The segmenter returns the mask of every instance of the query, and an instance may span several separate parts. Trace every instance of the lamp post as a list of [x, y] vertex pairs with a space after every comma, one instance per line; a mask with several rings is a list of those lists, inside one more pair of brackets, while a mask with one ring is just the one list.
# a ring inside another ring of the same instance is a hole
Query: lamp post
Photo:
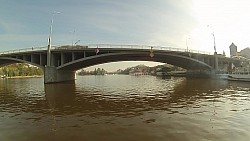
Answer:
[[51, 66], [51, 39], [52, 33], [53, 19], [55, 14], [60, 14], [60, 12], [55, 12], [55, 10], [52, 14], [51, 23], [50, 28], [50, 32], [48, 40], [48, 44], [47, 57], [47, 66]]
[[77, 40], [75, 43], [75, 45], [78, 45], [76, 44], [80, 42], [80, 40]]
[[214, 32], [212, 32], [212, 35], [214, 39], [214, 53], [217, 54], [216, 48], [215, 37]]
[[215, 35], [213, 30], [211, 26], [209, 25], [207, 25], [208, 28], [209, 26], [212, 31], [212, 33], [211, 33], [213, 37], [214, 41], [214, 68], [216, 72], [218, 69], [218, 58], [216, 48]]
[[211, 33], [213, 37], [214, 41], [214, 53], [217, 54], [216, 47], [215, 37], [214, 30], [213, 31], [212, 26], [208, 25], [206, 26], [209, 27], [211, 29], [212, 33]]
[[188, 39], [190, 39], [187, 35], [186, 37], [186, 44], [187, 52], [189, 52], [188, 43]]
[[75, 28], [72, 32], [72, 42], [71, 46], [74, 46], [73, 41], [74, 43], [74, 37], [76, 30], [75, 32]]

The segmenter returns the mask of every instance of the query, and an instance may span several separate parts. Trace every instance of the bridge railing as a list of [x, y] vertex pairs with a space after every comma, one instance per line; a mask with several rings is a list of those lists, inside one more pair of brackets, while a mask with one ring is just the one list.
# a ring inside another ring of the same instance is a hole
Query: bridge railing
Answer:
[[115, 48], [133, 49], [151, 49], [151, 46], [153, 50], [159, 50], [172, 51], [187, 52], [194, 53], [207, 54], [209, 55], [213, 53], [203, 51], [195, 50], [188, 50], [181, 48], [168, 47], [164, 46], [156, 46], [140, 45], [121, 45], [105, 44], [91, 44], [86, 46], [88, 46], [88, 48]]
[[36, 51], [47, 50], [47, 47], [32, 47], [30, 48], [19, 49], [13, 50], [0, 52], [0, 55], [11, 54], [17, 53], [28, 52]]
[[[69, 46], [71, 45], [63, 46], [52, 46], [51, 50], [61, 49], [65, 50], [78, 49], [80, 50], [86, 48], [94, 48], [110, 48], [133, 49], [148, 49], [150, 50], [152, 46], [153, 51], [154, 50], [160, 50], [171, 51], [186, 52], [195, 53], [206, 54], [210, 55], [212, 53], [203, 51], [195, 50], [188, 50], [181, 48], [166, 47], [162, 46], [157, 46], [139, 45], [125, 45], [107, 44], [87, 44], [89, 45], [85, 45]], [[29, 48], [21, 49], [7, 51], [1, 52], [0, 51], [0, 55], [11, 54], [17, 53], [28, 52], [38, 51], [47, 50], [47, 47], [33, 47]]]

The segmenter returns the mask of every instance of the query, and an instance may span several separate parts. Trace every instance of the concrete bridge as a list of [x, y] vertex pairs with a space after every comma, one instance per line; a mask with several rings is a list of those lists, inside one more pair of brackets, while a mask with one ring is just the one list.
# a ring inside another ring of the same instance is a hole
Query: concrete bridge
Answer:
[[15, 63], [26, 63], [42, 68], [44, 71], [44, 83], [53, 83], [66, 81], [75, 80], [75, 72], [79, 69], [95, 65], [104, 63], [122, 61], [150, 61], [166, 63], [181, 67], [188, 70], [189, 74], [201, 75], [205, 75], [210, 76], [220, 71], [224, 71], [227, 72], [233, 62], [235, 66], [239, 66], [245, 63], [249, 63], [244, 60], [235, 58], [229, 58], [222, 55], [215, 54], [211, 54], [204, 52], [174, 48], [168, 47], [150, 46], [128, 45], [118, 45], [96, 44], [97, 45], [75, 46], [68, 46], [52, 47], [48, 53], [47, 47], [33, 48], [10, 51], [0, 53], [0, 67], [10, 64]]

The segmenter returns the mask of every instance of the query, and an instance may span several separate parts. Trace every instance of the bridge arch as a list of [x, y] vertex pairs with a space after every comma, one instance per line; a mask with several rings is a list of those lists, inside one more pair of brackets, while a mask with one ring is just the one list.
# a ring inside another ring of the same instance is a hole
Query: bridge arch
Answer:
[[20, 63], [24, 63], [32, 65], [43, 69], [44, 71], [44, 66], [38, 65], [40, 64], [32, 63], [32, 62], [20, 59], [8, 57], [0, 57], [0, 67], [6, 66], [11, 64]]
[[171, 53], [172, 52], [166, 53], [154, 53], [154, 57], [151, 58], [149, 55], [149, 52], [119, 52], [117, 53], [111, 53], [101, 54], [84, 58], [73, 61], [62, 65], [57, 67], [58, 70], [76, 71], [77, 70], [95, 65], [112, 62], [125, 61], [150, 61], [166, 63], [183, 68], [189, 70], [212, 70], [213, 68], [207, 64], [201, 61], [192, 58], [177, 54]]

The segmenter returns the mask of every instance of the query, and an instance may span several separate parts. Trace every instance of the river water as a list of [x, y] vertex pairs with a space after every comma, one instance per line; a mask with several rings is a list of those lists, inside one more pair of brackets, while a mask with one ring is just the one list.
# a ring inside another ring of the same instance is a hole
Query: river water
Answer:
[[250, 141], [250, 87], [249, 83], [243, 82], [230, 82], [223, 80], [172, 78], [165, 79], [149, 76], [107, 75], [109, 76], [79, 76], [75, 83], [51, 84], [43, 85], [43, 78], [15, 79], [0, 79], [0, 141], [27, 141], [31, 140], [42, 141], [58, 140], [63, 141], [93, 141], [97, 140], [106, 141], [191, 141]]

